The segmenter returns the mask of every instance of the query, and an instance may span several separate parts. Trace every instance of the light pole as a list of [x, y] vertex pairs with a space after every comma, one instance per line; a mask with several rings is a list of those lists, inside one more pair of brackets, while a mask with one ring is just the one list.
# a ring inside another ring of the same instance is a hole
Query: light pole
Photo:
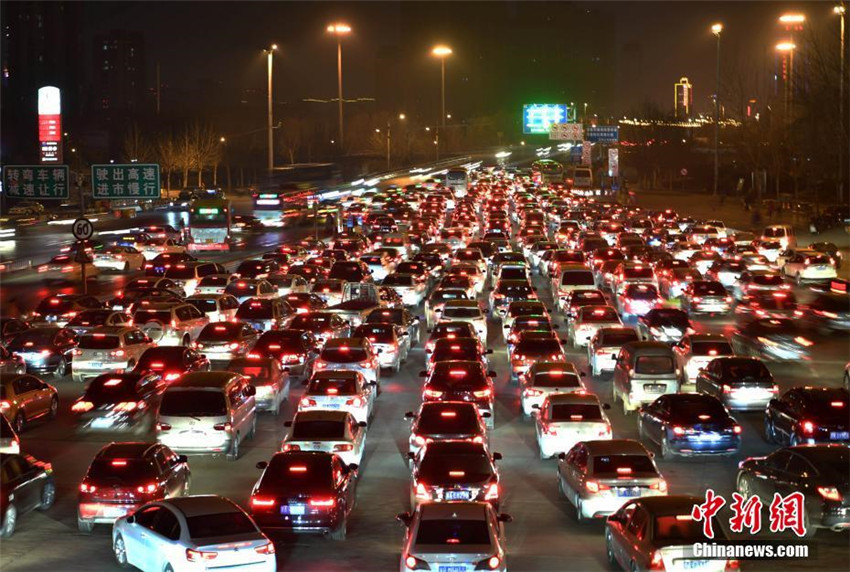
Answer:
[[273, 85], [272, 81], [273, 73], [273, 54], [277, 49], [277, 44], [272, 44], [269, 48], [264, 50], [267, 56], [267, 130], [268, 146], [267, 167], [270, 179], [273, 173], [274, 164], [273, 151]]
[[714, 196], [718, 196], [719, 176], [719, 107], [720, 71], [720, 39], [723, 26], [720, 22], [712, 25], [711, 30], [716, 38], [716, 84], [714, 100], [714, 168], [713, 191]]
[[806, 15], [799, 13], [787, 13], [780, 16], [778, 20], [789, 34], [789, 41], [780, 43], [776, 49], [787, 54], [788, 62], [785, 91], [785, 106], [786, 122], [790, 122], [790, 117], [793, 113], [794, 88], [793, 79], [794, 49], [796, 49], [795, 40], [795, 31], [801, 31], [802, 27], [806, 20]]
[[846, 9], [842, 0], [839, 4], [833, 8], [833, 12], [839, 16], [840, 24], [840, 50], [839, 95], [839, 129], [838, 186], [838, 191], [839, 201], [844, 201], [844, 154], [847, 143], [844, 139], [845, 128], [846, 126], [844, 114], [844, 91], [845, 75], [844, 71], [845, 61], [845, 27]]
[[[386, 146], [387, 170], [389, 171], [391, 167], [391, 127], [392, 117], [387, 118]], [[402, 120], [406, 119], [406, 115], [403, 113], [398, 114], [398, 120]]]
[[439, 58], [441, 62], [441, 117], [437, 127], [436, 139], [437, 143], [436, 157], [439, 159], [439, 128], [445, 130], [446, 124], [446, 71], [445, 73], [446, 58], [454, 52], [450, 47], [443, 45], [438, 45], [431, 50], [431, 54]]
[[340, 155], [344, 154], [344, 134], [343, 111], [342, 71], [342, 50], [341, 45], [342, 37], [352, 32], [352, 28], [348, 25], [343, 23], [338, 23], [327, 26], [327, 31], [334, 34], [337, 39], [337, 70], [338, 92], [339, 137], [339, 143]]

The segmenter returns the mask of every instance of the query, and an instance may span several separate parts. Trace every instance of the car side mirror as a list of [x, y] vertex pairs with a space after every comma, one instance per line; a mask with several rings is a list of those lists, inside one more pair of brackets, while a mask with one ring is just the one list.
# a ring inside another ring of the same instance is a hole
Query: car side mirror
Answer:
[[531, 408], [535, 410], [540, 410], [540, 404], [536, 403], [534, 404], [532, 404]]
[[505, 325], [502, 327], [506, 330], [509, 330], [510, 328], [510, 326], [509, 325]]
[[492, 413], [488, 411], [486, 411], [481, 413], [482, 418], [487, 419], [492, 417]]
[[351, 471], [355, 472], [359, 469], [359, 465], [355, 463], [351, 463], [348, 465], [348, 469]]
[[404, 414], [404, 418], [410, 420], [414, 419], [415, 417], [415, 416], [414, 412], [410, 411], [409, 411]]
[[383, 352], [383, 350], [379, 348], [376, 351], [377, 354], [382, 354]]
[[406, 526], [409, 527], [412, 521], [412, 516], [410, 512], [401, 513], [397, 514], [395, 518], [400, 522]]
[[427, 371], [425, 370], [421, 370], [418, 374], [419, 377], [426, 377], [427, 375]]
[[579, 372], [579, 376], [582, 377], [586, 377], [586, 373], [584, 372]]
[[408, 452], [407, 454], [407, 458], [412, 461], [413, 460], [415, 459], [415, 454], [412, 452]]
[[288, 428], [292, 427], [292, 421], [290, 420], [291, 421], [286, 421], [284, 422], [284, 426]]
[[178, 463], [187, 463], [188, 461], [188, 457], [185, 455], [178, 455], [177, 460]]
[[494, 350], [489, 348], [485, 351], [485, 355], [490, 355], [494, 353]]
[[488, 372], [488, 377], [492, 378], [496, 378], [497, 376], [496, 372], [491, 370], [491, 371]]
[[497, 452], [492, 453], [492, 457], [493, 461], [497, 461], [502, 460], [503, 457], [501, 453]]
[[268, 462], [266, 461], [261, 461], [255, 464], [257, 469], [264, 470], [267, 468], [268, 464]]
[[252, 385], [248, 385], [245, 389], [244, 392], [246, 396], [255, 396], [256, 394], [256, 387]]
[[367, 426], [367, 422], [365, 421], [359, 421], [357, 425], [362, 428], [368, 427]]
[[565, 339], [559, 339], [560, 343], [565, 344], [567, 343], [567, 340]]
[[562, 452], [558, 454], [558, 458], [560, 461], [564, 461], [566, 458], [566, 453]]
[[602, 405], [602, 409], [605, 410], [609, 410], [611, 409], [611, 405], [607, 403], [603, 403]]
[[497, 517], [497, 521], [504, 523], [509, 523], [513, 521], [513, 517], [509, 514], [504, 513], [500, 513]]
[[133, 524], [135, 521], [135, 515], [131, 515], [126, 518], [126, 522], [130, 524]]

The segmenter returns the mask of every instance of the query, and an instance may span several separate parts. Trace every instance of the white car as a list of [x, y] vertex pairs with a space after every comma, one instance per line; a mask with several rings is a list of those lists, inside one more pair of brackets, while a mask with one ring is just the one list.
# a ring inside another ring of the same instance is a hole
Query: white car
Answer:
[[473, 288], [475, 295], [480, 295], [484, 290], [487, 273], [481, 271], [477, 265], [473, 264], [464, 263], [462, 264], [455, 264], [447, 271], [447, 275], [456, 275], [468, 277], [472, 282]]
[[426, 280], [422, 277], [409, 274], [398, 274], [394, 273], [387, 276], [382, 282], [382, 286], [393, 288], [402, 298], [404, 306], [413, 307], [419, 305], [424, 299], [427, 293], [427, 285]]
[[138, 328], [129, 327], [105, 326], [97, 328], [80, 336], [78, 345], [73, 352], [73, 380], [77, 382], [109, 372], [123, 372], [133, 369], [143, 353], [149, 348], [157, 346], [154, 342]]
[[426, 327], [431, 328], [439, 320], [439, 316], [445, 303], [452, 300], [469, 300], [466, 290], [459, 288], [441, 288], [433, 291], [426, 301], [424, 305], [426, 321]]
[[757, 243], [756, 248], [758, 254], [762, 255], [770, 262], [775, 264], [780, 254], [783, 250], [782, 243], [778, 240], [765, 240]]
[[366, 421], [358, 422], [350, 412], [330, 410], [297, 411], [293, 420], [285, 423], [291, 430], [282, 442], [281, 451], [316, 451], [334, 453], [340, 456], [346, 465], [360, 464], [365, 446], [366, 430]]
[[619, 327], [623, 325], [621, 318], [614, 307], [605, 305], [591, 305], [580, 307], [575, 317], [569, 321], [568, 328], [568, 339], [574, 347], [582, 348], [587, 346], [589, 342], [600, 328], [606, 328]]
[[585, 392], [586, 388], [575, 365], [568, 362], [550, 362], [538, 361], [520, 376], [520, 403], [523, 418], [529, 419], [535, 410], [540, 407], [548, 396], [558, 393]]
[[151, 260], [160, 254], [171, 253], [183, 253], [187, 252], [186, 247], [177, 243], [176, 241], [170, 238], [152, 238], [142, 243], [137, 243], [136, 247], [142, 254], [146, 260]]
[[210, 319], [193, 305], [182, 303], [154, 303], [140, 307], [133, 313], [134, 323], [138, 325], [144, 333], [160, 346], [169, 345], [182, 345], [187, 347], [195, 340], [202, 329], [210, 323]]
[[696, 392], [695, 382], [700, 370], [704, 368], [717, 357], [726, 357], [734, 355], [733, 347], [724, 336], [712, 334], [691, 334], [686, 336], [672, 347], [679, 368], [682, 373], [682, 378], [679, 392]]
[[440, 322], [466, 322], [472, 324], [482, 344], [486, 344], [488, 335], [487, 324], [487, 317], [476, 300], [457, 300], [446, 302], [441, 313]]
[[217, 293], [212, 294], [196, 294], [185, 299], [186, 302], [194, 306], [209, 317], [210, 322], [224, 322], [233, 320], [239, 307], [239, 302], [235, 297], [229, 294]]
[[308, 383], [302, 398], [298, 404], [298, 412], [320, 410], [342, 411], [350, 413], [358, 423], [363, 422], [368, 423], [372, 416], [375, 399], [375, 384], [367, 381], [361, 373], [352, 371], [336, 370], [315, 373]]
[[310, 291], [326, 302], [328, 306], [333, 306], [343, 302], [343, 292], [345, 281], [340, 279], [319, 279], [311, 285]]
[[240, 279], [236, 276], [231, 274], [211, 274], [213, 275], [204, 276], [198, 283], [195, 289], [195, 294], [223, 294], [228, 285]]
[[292, 293], [304, 293], [309, 292], [309, 282], [302, 276], [294, 274], [286, 274], [282, 275], [276, 274], [269, 277], [268, 281], [277, 288], [277, 294], [282, 297]]
[[584, 441], [609, 440], [613, 438], [611, 424], [603, 410], [611, 407], [601, 404], [595, 393], [577, 393], [555, 394], [549, 395], [542, 404], [535, 408], [535, 430], [540, 457], [544, 459], [569, 451], [577, 442]]
[[128, 272], [131, 270], [138, 270], [142, 268], [145, 258], [143, 254], [131, 246], [121, 246], [115, 245], [93, 253], [92, 257], [94, 266], [101, 269], [107, 269], [122, 272]]
[[238, 505], [223, 497], [212, 495], [179, 497], [145, 504], [132, 514], [117, 519], [113, 525], [112, 538], [113, 553], [119, 566], [124, 567], [132, 566], [144, 572], [191, 572], [208, 570], [207, 563], [214, 562], [216, 568], [252, 570], [258, 572], [276, 572], [275, 546], [259, 529], [252, 519]]
[[835, 279], [837, 276], [834, 260], [826, 254], [814, 251], [806, 250], [799, 250], [793, 255], [786, 258], [781, 270], [785, 277], [794, 279], [799, 283], [806, 281], [821, 281]]

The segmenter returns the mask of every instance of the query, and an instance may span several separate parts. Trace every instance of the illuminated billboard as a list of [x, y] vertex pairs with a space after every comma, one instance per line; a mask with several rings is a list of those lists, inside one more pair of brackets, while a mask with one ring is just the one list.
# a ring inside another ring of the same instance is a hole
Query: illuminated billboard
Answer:
[[541, 134], [548, 135], [550, 130], [550, 124], [555, 123], [566, 123], [569, 119], [569, 106], [565, 104], [527, 104], [523, 106], [523, 134]]
[[58, 164], [62, 163], [62, 150], [61, 139], [62, 135], [61, 124], [61, 96], [59, 88], [51, 86], [46, 86], [38, 89], [38, 133], [40, 149], [40, 164], [53, 163]]

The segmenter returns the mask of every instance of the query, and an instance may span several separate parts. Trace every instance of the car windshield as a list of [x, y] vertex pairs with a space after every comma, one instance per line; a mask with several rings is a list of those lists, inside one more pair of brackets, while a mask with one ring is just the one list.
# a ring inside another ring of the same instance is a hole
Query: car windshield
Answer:
[[358, 391], [356, 380], [353, 376], [347, 376], [331, 377], [324, 375], [311, 379], [306, 392], [310, 394], [329, 395], [349, 395], [356, 394]]
[[159, 322], [165, 324], [171, 321], [171, 310], [138, 310], [134, 312], [133, 318], [136, 324], [143, 325], [150, 322]]
[[674, 365], [672, 357], [664, 356], [639, 356], [636, 361], [635, 372], [641, 374], [669, 374], [674, 372]]
[[259, 536], [256, 526], [246, 514], [240, 511], [186, 517], [190, 538], [196, 539], [235, 536], [236, 537], [248, 534], [255, 533]]
[[78, 348], [82, 349], [103, 350], [114, 349], [120, 347], [120, 339], [117, 335], [95, 334], [88, 334], [80, 337]]
[[580, 271], [564, 271], [562, 274], [560, 284], [563, 286], [595, 286], [595, 280], [592, 272], [582, 270]]
[[143, 459], [111, 458], [96, 458], [92, 462], [87, 474], [87, 479], [99, 484], [134, 484], [157, 479], [158, 473], [151, 461]]
[[450, 406], [424, 406], [420, 414], [416, 426], [416, 432], [420, 434], [433, 435], [439, 434], [448, 435], [464, 435], [477, 433], [479, 428], [478, 418], [474, 407], [451, 407]]
[[340, 420], [297, 420], [293, 425], [291, 440], [308, 440], [319, 439], [342, 440], [345, 436], [345, 424]]
[[224, 393], [219, 390], [187, 389], [173, 389], [164, 393], [160, 406], [159, 415], [164, 416], [185, 416], [189, 417], [214, 416], [227, 416], [227, 408]]
[[627, 454], [623, 455], [615, 455], [593, 456], [593, 471], [594, 475], [613, 474], [644, 473], [657, 473], [654, 465], [650, 457], [646, 455], [632, 454]]
[[595, 404], [569, 404], [557, 403], [551, 405], [551, 410], [549, 420], [560, 422], [589, 422], [602, 421], [602, 415], [600, 407]]
[[565, 372], [561, 370], [551, 370], [534, 375], [532, 386], [536, 387], [553, 388], [579, 388], [581, 385], [579, 377], [573, 373]]
[[732, 347], [727, 341], [692, 341], [692, 354], [698, 356], [725, 356], [734, 354]]
[[482, 318], [483, 316], [481, 310], [477, 308], [455, 307], [445, 307], [443, 311], [443, 316], [447, 318]]
[[493, 473], [492, 466], [487, 455], [483, 452], [457, 452], [453, 451], [443, 454], [426, 450], [425, 454], [419, 467], [419, 479], [426, 483], [469, 482], [479, 482], [490, 478]]
[[483, 520], [466, 520], [454, 518], [450, 519], [426, 519], [420, 520], [415, 541], [415, 546], [430, 546], [434, 545], [455, 547], [459, 545], [490, 545], [491, 541], [487, 523]]
[[[703, 524], [694, 520], [689, 513], [680, 515], [665, 515], [655, 517], [653, 540], [657, 543], [660, 542], [667, 544], [683, 545], [709, 541], [703, 533]], [[723, 537], [722, 529], [715, 523], [714, 528], [715, 534]]]

